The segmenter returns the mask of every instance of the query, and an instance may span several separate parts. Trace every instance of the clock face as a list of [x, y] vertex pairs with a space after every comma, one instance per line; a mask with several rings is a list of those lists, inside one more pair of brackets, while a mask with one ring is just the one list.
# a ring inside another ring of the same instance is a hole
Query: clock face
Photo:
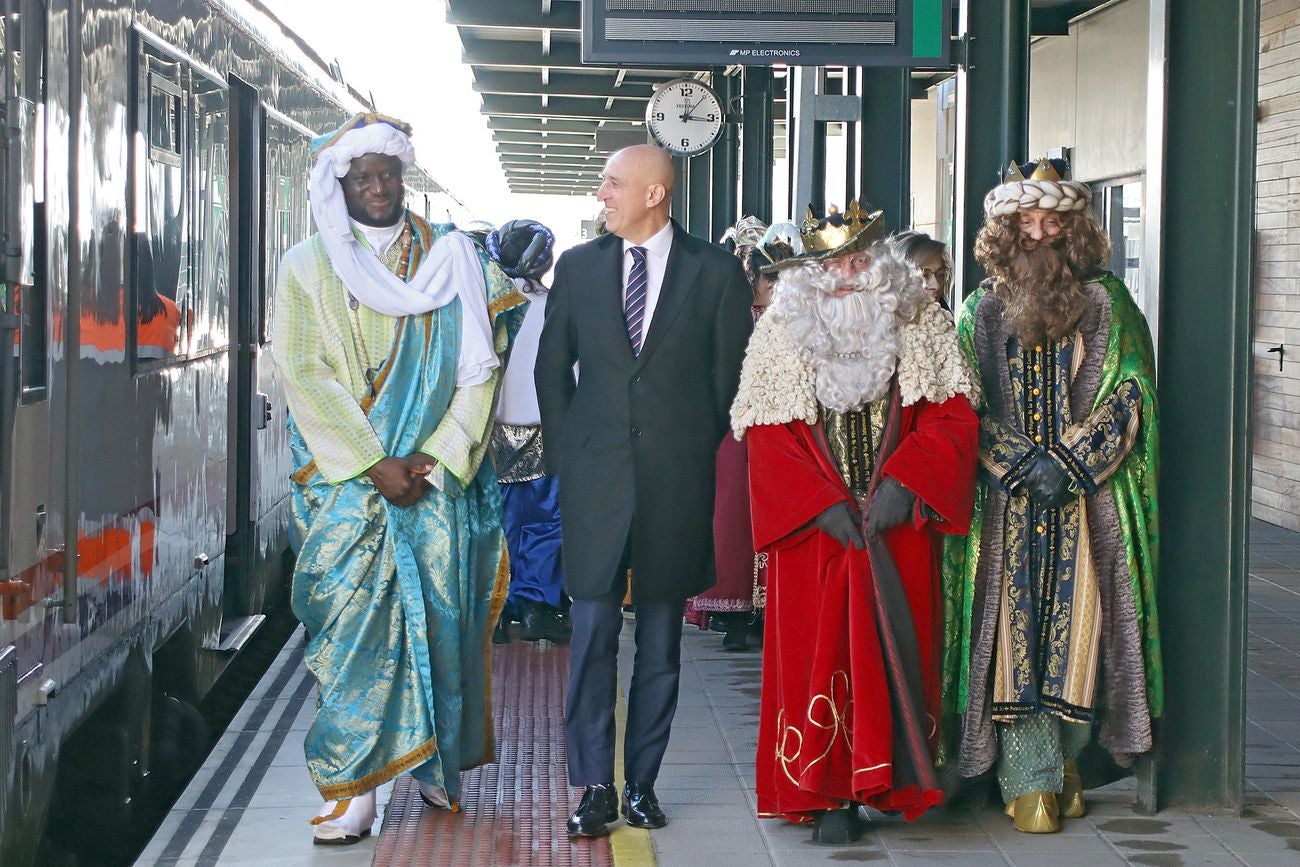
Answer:
[[724, 112], [718, 96], [711, 88], [693, 79], [678, 79], [662, 84], [649, 100], [646, 116], [646, 124], [651, 134], [659, 144], [674, 155], [693, 156], [708, 150], [720, 138], [724, 122]]

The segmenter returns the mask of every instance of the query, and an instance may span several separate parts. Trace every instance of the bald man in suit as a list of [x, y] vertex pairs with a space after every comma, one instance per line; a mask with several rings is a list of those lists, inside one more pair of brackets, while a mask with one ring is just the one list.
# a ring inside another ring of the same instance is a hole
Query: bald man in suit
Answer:
[[[684, 600], [712, 585], [712, 523], [715, 453], [729, 426], [729, 413], [752, 323], [752, 294], [738, 260], [721, 249], [688, 234], [668, 216], [674, 177], [672, 161], [663, 150], [645, 144], [622, 150], [609, 157], [597, 196], [605, 207], [608, 234], [566, 252], [558, 261], [535, 370], [543, 429], [557, 432], [548, 458], [559, 475], [566, 591], [573, 599], [570, 681], [565, 710], [570, 784], [585, 788], [582, 800], [566, 826], [570, 836], [602, 835], [621, 812], [631, 826], [657, 829], [667, 823], [653, 788], [664, 755], [677, 702]], [[636, 649], [624, 744], [625, 787], [620, 802], [614, 787], [616, 665], [628, 568], [636, 611]]]

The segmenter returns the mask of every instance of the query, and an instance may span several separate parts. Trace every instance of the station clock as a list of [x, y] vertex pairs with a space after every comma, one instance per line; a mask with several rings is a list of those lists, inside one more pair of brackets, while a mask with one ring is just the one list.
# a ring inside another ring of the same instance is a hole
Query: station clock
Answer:
[[724, 108], [716, 92], [706, 84], [691, 78], [670, 80], [660, 85], [648, 101], [646, 113], [646, 125], [655, 142], [675, 156], [692, 157], [709, 150], [721, 136], [725, 123]]

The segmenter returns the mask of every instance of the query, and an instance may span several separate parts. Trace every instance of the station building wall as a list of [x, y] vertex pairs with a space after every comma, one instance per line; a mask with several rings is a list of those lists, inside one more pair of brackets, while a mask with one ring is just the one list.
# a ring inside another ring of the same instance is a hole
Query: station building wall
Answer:
[[[1256, 518], [1300, 532], [1300, 0], [1261, 0], [1256, 181], [1256, 243], [1254, 340], [1252, 513]], [[1039, 156], [1056, 147], [1070, 147], [1075, 177], [1101, 189], [1112, 183], [1140, 182], [1145, 174], [1147, 138], [1146, 117], [1149, 0], [1121, 0], [1073, 23], [1069, 36], [1038, 38], [1031, 47], [1030, 156]], [[1129, 251], [1129, 286], [1155, 325], [1160, 287], [1142, 277], [1141, 261], [1131, 257], [1145, 249], [1140, 242]], [[1142, 232], [1142, 214], [1128, 230]]]
[[[1253, 515], [1259, 519], [1300, 532], [1300, 0], [1263, 0], [1260, 5], [1260, 43], [1256, 178], [1256, 236], [1253, 411]], [[1284, 350], [1279, 366], [1279, 353], [1268, 351], [1279, 346]]]
[[1075, 179], [1092, 183], [1143, 174], [1146, 162], [1146, 112], [1149, 3], [1145, 0], [1123, 0], [1075, 22], [1068, 36], [1038, 38], [1031, 47], [1029, 142], [1030, 156], [1039, 156], [1056, 147], [1070, 146]]
[[[1259, 86], [1257, 111], [1255, 316], [1253, 342], [1254, 378], [1252, 386], [1253, 460], [1252, 514], [1258, 519], [1300, 532], [1300, 0], [1260, 0]], [[1069, 148], [1075, 178], [1092, 184], [1099, 197], [1119, 196], [1125, 251], [1111, 263], [1123, 275], [1158, 336], [1159, 278], [1143, 263], [1158, 254], [1155, 237], [1145, 239], [1148, 75], [1150, 0], [1119, 0], [1073, 22], [1068, 35], [1036, 38], [1031, 47], [1029, 157], [1039, 157], [1056, 148]], [[950, 91], [940, 87], [913, 103], [912, 150], [913, 226], [945, 239], [951, 226], [951, 188], [943, 182], [955, 156], [952, 137], [944, 132], [953, 123]]]

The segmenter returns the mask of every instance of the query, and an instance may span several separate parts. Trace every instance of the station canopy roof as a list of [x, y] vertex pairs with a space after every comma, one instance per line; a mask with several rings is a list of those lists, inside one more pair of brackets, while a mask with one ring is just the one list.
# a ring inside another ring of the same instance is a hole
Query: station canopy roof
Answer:
[[[580, 59], [580, 0], [447, 0], [448, 21], [457, 27], [463, 47], [463, 61], [469, 65], [510, 191], [570, 195], [594, 195], [606, 156], [628, 143], [646, 140], [643, 122], [646, 102], [657, 84], [674, 78], [705, 75], [703, 69], [624, 68], [583, 65]], [[1101, 4], [1101, 0], [1032, 0], [1034, 34], [1064, 34], [1070, 19]], [[775, 155], [784, 156], [785, 71], [778, 70], [773, 90], [775, 105]], [[918, 75], [918, 85], [934, 83], [934, 74]]]

